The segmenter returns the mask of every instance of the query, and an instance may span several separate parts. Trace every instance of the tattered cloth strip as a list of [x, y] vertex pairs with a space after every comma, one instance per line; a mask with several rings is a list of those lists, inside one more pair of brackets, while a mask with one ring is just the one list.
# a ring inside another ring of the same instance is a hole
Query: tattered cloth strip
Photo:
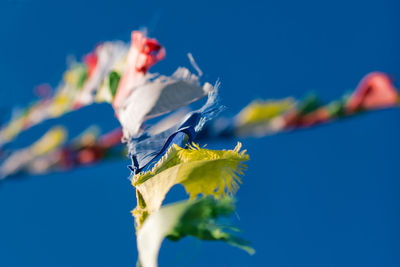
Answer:
[[118, 117], [123, 128], [124, 136], [127, 140], [133, 137], [139, 137], [142, 125], [147, 120], [171, 112], [187, 105], [207, 95], [213, 88], [212, 84], [207, 83], [200, 85], [199, 79], [196, 75], [192, 74], [186, 68], [180, 68], [170, 77], [160, 76], [150, 80], [135, 89], [124, 103], [123, 107], [117, 110]]
[[101, 136], [96, 126], [91, 126], [68, 144], [62, 145], [65, 141], [67, 132], [64, 128], [60, 127], [53, 128], [42, 137], [41, 139], [30, 146], [13, 152], [10, 156], [4, 159], [0, 166], [0, 175], [1, 179], [11, 176], [31, 174], [41, 174], [56, 171], [65, 171], [80, 166], [92, 164], [101, 161], [112, 159], [120, 159], [126, 157], [126, 150], [121, 142], [122, 132], [119, 128]]
[[193, 236], [199, 239], [210, 241], [217, 240], [226, 242], [231, 245], [241, 248], [251, 254], [255, 251], [249, 246], [249, 242], [235, 236], [231, 233], [239, 230], [226, 224], [219, 224], [217, 220], [220, 217], [226, 217], [232, 214], [235, 210], [232, 199], [226, 198], [217, 201], [212, 198], [202, 198], [195, 201], [188, 201], [167, 205], [149, 216], [137, 234], [137, 238], [140, 266], [145, 267], [157, 267], [158, 253], [165, 236], [172, 240], [178, 240], [186, 236]]
[[137, 188], [138, 205], [133, 213], [136, 219], [136, 226], [139, 228], [148, 216], [159, 209], [168, 191], [176, 184], [182, 184], [192, 200], [200, 195], [211, 195], [217, 198], [228, 195], [231, 196], [237, 191], [240, 180], [238, 176], [243, 174], [243, 170], [246, 166], [242, 163], [250, 158], [244, 151], [240, 151], [242, 145], [239, 143], [234, 150], [212, 150], [201, 148], [196, 145], [191, 146], [185, 149], [174, 144], [150, 171], [140, 173], [132, 177], [132, 184]]
[[144, 33], [137, 31], [132, 31], [131, 46], [127, 56], [125, 67], [120, 81], [118, 84], [118, 88], [115, 94], [115, 98], [113, 101], [113, 105], [116, 110], [118, 110], [126, 99], [144, 78], [150, 67], [165, 57], [165, 49], [154, 39], [147, 38]]
[[165, 154], [172, 144], [176, 144], [180, 146], [184, 146], [189, 143], [193, 142], [205, 123], [216, 116], [222, 108], [218, 103], [217, 89], [218, 85], [208, 93], [207, 102], [199, 110], [191, 112], [186, 111], [186, 114], [182, 114], [182, 110], [173, 114], [142, 133], [139, 137], [129, 139], [128, 143], [129, 153], [132, 159], [132, 169], [135, 174], [144, 170], [148, 170], [151, 162], [156, 162], [161, 159], [162, 155]]

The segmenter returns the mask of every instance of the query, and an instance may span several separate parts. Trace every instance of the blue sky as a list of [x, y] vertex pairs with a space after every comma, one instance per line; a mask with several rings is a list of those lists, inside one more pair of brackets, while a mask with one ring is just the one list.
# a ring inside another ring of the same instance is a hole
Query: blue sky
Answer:
[[[28, 103], [33, 97], [33, 86], [46, 82], [56, 87], [66, 66], [66, 57], [72, 54], [79, 58], [101, 41], [119, 39], [128, 41], [132, 30], [148, 25], [151, 37], [155, 37], [166, 47], [167, 57], [152, 70], [168, 75], [181, 65], [190, 65], [185, 54], [192, 53], [205, 74], [203, 79], [213, 82], [220, 78], [222, 103], [227, 107], [226, 114], [233, 114], [255, 98], [281, 98], [289, 96], [301, 97], [311, 91], [316, 92], [326, 101], [337, 98], [347, 91], [353, 89], [366, 73], [377, 70], [388, 73], [395, 78], [395, 84], [400, 87], [399, 21], [397, 1], [253, 1], [85, 1], [3, 0], [0, 4], [0, 76], [1, 80], [0, 103], [2, 110]], [[241, 140], [251, 157], [242, 186], [237, 196], [238, 216], [234, 222], [244, 230], [243, 236], [252, 241], [257, 253], [252, 256], [222, 243], [202, 242], [189, 238], [177, 243], [165, 241], [160, 256], [160, 266], [400, 266], [400, 204], [399, 189], [400, 109], [391, 109], [372, 113], [320, 127], [258, 139]], [[130, 211], [135, 205], [135, 193], [128, 180], [127, 160], [61, 173], [11, 180], [0, 184], [0, 266], [134, 266], [136, 259], [134, 226]], [[21, 146], [34, 140], [50, 126], [58, 122], [71, 125], [71, 135], [76, 134], [89, 124], [98, 123], [108, 130], [118, 125], [110, 107], [94, 106], [66, 116], [57, 121], [50, 121], [21, 135], [14, 146]], [[211, 144], [210, 147], [233, 148], [237, 139]], [[174, 199], [181, 193], [178, 188], [167, 197]]]

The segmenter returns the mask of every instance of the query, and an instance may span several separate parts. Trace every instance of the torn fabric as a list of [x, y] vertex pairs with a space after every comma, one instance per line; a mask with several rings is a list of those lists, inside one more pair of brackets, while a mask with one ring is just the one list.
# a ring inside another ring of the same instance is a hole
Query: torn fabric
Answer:
[[185, 149], [174, 144], [156, 165], [149, 171], [139, 173], [132, 178], [132, 185], [136, 187], [138, 198], [138, 207], [133, 211], [138, 229], [145, 220], [148, 215], [158, 210], [169, 190], [176, 184], [182, 184], [192, 200], [199, 195], [211, 195], [216, 198], [220, 198], [224, 196], [231, 196], [237, 191], [240, 181], [239, 175], [243, 175], [243, 170], [247, 167], [242, 163], [249, 159], [246, 150], [242, 151], [240, 142], [233, 150], [212, 150], [201, 148], [195, 145]]
[[123, 128], [124, 136], [127, 140], [133, 137], [138, 137], [142, 126], [145, 121], [158, 116], [171, 112], [198, 100], [208, 94], [214, 87], [208, 83], [201, 85], [198, 77], [185, 68], [179, 68], [171, 77], [159, 76], [146, 83], [141, 85], [136, 88], [125, 102], [123, 107], [117, 110], [119, 120]]
[[132, 166], [135, 170], [135, 174], [147, 169], [150, 162], [157, 162], [169, 148], [171, 144], [176, 144], [183, 147], [187, 144], [193, 142], [205, 123], [213, 118], [219, 113], [222, 108], [218, 102], [217, 84], [213, 90], [208, 93], [207, 102], [198, 110], [191, 112], [187, 109], [185, 115], [181, 112], [173, 114], [153, 126], [136, 138], [131, 138], [128, 142], [129, 153], [132, 160]]
[[229, 225], [218, 223], [218, 218], [230, 216], [234, 212], [235, 208], [232, 199], [228, 198], [217, 200], [210, 198], [202, 198], [194, 201], [176, 203], [166, 206], [149, 216], [141, 229], [137, 232], [137, 244], [139, 255], [140, 266], [145, 267], [157, 267], [157, 261], [159, 250], [164, 238], [167, 237], [172, 240], [178, 240], [186, 236], [193, 236], [201, 240], [214, 241], [222, 241], [242, 249], [252, 255], [255, 251], [250, 247], [249, 242], [235, 236], [231, 233], [239, 230]]

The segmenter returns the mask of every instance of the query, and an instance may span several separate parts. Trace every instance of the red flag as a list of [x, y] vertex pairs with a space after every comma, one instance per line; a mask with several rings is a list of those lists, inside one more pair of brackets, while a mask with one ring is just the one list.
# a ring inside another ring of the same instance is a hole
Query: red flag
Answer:
[[392, 106], [397, 104], [398, 100], [398, 92], [394, 87], [390, 79], [386, 74], [378, 72], [372, 72], [364, 77], [359, 84], [357, 88], [346, 104], [347, 112], [353, 112], [359, 109], [374, 109], [388, 107]]

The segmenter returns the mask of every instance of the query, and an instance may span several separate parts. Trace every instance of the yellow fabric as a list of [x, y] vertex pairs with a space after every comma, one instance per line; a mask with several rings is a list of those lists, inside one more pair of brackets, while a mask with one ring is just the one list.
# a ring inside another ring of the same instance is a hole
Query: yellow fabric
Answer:
[[132, 184], [137, 188], [138, 206], [133, 212], [136, 219], [137, 227], [140, 227], [148, 215], [158, 210], [169, 190], [176, 184], [182, 184], [192, 200], [199, 195], [211, 195], [216, 198], [220, 198], [227, 195], [233, 195], [237, 190], [241, 181], [238, 175], [241, 175], [246, 167], [242, 162], [250, 159], [245, 150], [240, 152], [241, 146], [240, 142], [233, 150], [212, 150], [201, 148], [195, 145], [187, 149], [182, 148], [176, 145], [172, 146], [168, 152], [154, 167], [151, 171], [141, 173], [133, 177]]
[[74, 70], [71, 70], [67, 71], [64, 75], [64, 81], [68, 84], [74, 86], [76, 85], [78, 80], [78, 76], [77, 72], [72, 71]]
[[69, 70], [64, 73], [64, 80], [65, 82], [73, 87], [77, 88], [79, 87], [78, 85], [80, 81], [82, 73], [86, 72], [86, 67], [82, 64], [78, 64], [76, 65], [75, 65]]
[[57, 95], [56, 95], [50, 106], [50, 111], [49, 111], [52, 117], [56, 117], [60, 116], [65, 113], [68, 108], [71, 101], [70, 97], [65, 93], [61, 93]]
[[20, 117], [10, 122], [3, 131], [3, 137], [5, 140], [3, 141], [9, 141], [13, 139], [23, 128], [23, 125], [24, 117]]
[[65, 140], [67, 135], [66, 130], [62, 127], [58, 126], [51, 129], [35, 143], [32, 146], [31, 150], [34, 154], [39, 155], [45, 154], [46, 153], [52, 150], [62, 144]]
[[295, 100], [292, 98], [287, 98], [282, 100], [269, 100], [265, 101], [261, 100], [256, 100], [251, 103], [242, 110], [237, 116], [237, 121], [239, 125], [258, 123], [270, 120], [271, 119], [294, 107], [295, 105]]

